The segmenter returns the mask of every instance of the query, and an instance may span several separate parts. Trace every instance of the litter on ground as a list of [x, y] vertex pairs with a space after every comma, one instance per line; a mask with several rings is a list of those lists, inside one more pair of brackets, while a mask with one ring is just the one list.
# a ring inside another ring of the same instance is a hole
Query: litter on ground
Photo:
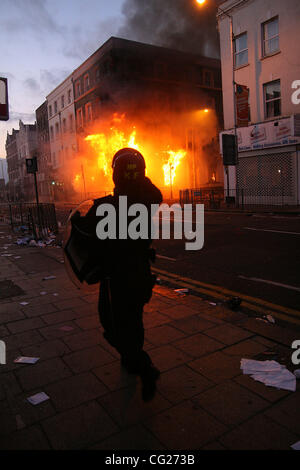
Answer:
[[16, 363], [33, 364], [35, 364], [39, 359], [40, 358], [32, 357], [27, 357], [19, 356], [21, 357], [17, 357], [14, 361]]
[[175, 292], [181, 294], [185, 294], [189, 293], [189, 289], [183, 288], [181, 289], [174, 289]]
[[42, 279], [44, 280], [49, 280], [57, 278], [55, 277], [57, 276], [49, 275], [51, 276], [47, 276]]
[[280, 364], [276, 361], [273, 360], [269, 361], [259, 361], [248, 359], [241, 359], [241, 369], [243, 370], [243, 374], [247, 374], [251, 376], [254, 380], [261, 382], [268, 386], [274, 387], [278, 389], [282, 389], [292, 391], [296, 391], [296, 378], [294, 374], [288, 370], [287, 370], [286, 366]]
[[27, 398], [27, 401], [32, 404], [35, 405], [36, 405], [45, 401], [49, 399], [50, 398], [46, 393], [42, 392], [41, 392]]

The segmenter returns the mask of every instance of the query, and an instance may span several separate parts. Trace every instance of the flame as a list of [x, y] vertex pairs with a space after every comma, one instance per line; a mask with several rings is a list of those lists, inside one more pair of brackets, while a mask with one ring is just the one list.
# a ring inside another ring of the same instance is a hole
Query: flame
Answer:
[[170, 156], [167, 163], [163, 165], [164, 179], [165, 185], [168, 186], [173, 185], [176, 174], [176, 170], [179, 165], [181, 161], [185, 156], [186, 155], [186, 151], [182, 150], [177, 151], [177, 152], [170, 150], [169, 149], [166, 153]]
[[[166, 186], [174, 185], [178, 166], [186, 154], [184, 150], [171, 149], [162, 144], [157, 144], [157, 137], [152, 138], [146, 132], [146, 138], [141, 136], [141, 129], [138, 130], [136, 126], [125, 123], [125, 115], [115, 113], [105, 127], [103, 127], [99, 133], [92, 133], [83, 139], [88, 145], [81, 157], [81, 174], [78, 168], [73, 180], [73, 188], [78, 192], [85, 190], [85, 184], [87, 192], [96, 192], [101, 190], [110, 191], [113, 185], [112, 178], [112, 169], [111, 165], [114, 154], [122, 148], [127, 147], [133, 148], [140, 151], [145, 158], [146, 168], [146, 175], [150, 177], [161, 189]], [[93, 149], [94, 154], [88, 149]]]

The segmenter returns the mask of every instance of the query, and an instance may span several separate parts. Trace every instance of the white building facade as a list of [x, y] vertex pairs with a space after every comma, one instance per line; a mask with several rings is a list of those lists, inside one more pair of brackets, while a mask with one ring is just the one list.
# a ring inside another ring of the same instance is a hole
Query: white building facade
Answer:
[[[298, 48], [300, 41], [300, 0], [228, 0], [220, 4], [218, 12], [218, 23], [220, 36], [224, 118], [224, 129], [227, 134], [236, 132], [238, 144], [238, 165], [228, 167], [229, 178], [225, 170], [224, 182], [226, 192], [228, 179], [231, 195], [240, 195], [242, 190], [246, 203], [285, 205], [300, 205], [300, 56]], [[233, 63], [235, 84], [246, 86], [249, 90], [249, 109], [248, 126], [235, 129], [236, 117], [234, 110]], [[231, 41], [231, 24], [233, 36]]]
[[51, 156], [51, 162], [53, 170], [58, 170], [64, 166], [64, 164], [74, 157], [77, 151], [75, 113], [72, 75], [70, 75], [47, 96], [49, 129]]

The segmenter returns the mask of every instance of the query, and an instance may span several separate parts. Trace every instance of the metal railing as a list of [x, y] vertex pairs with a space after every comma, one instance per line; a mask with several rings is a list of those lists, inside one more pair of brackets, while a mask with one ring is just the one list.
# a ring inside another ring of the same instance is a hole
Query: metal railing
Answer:
[[27, 230], [33, 234], [35, 238], [40, 238], [47, 235], [49, 232], [58, 233], [58, 226], [56, 216], [55, 205], [50, 203], [42, 203], [38, 204], [30, 203], [2, 203], [0, 206], [0, 220], [9, 224], [10, 224], [13, 231]]
[[205, 208], [209, 209], [236, 208], [241, 210], [258, 209], [256, 208], [266, 209], [270, 208], [271, 209], [279, 208], [288, 210], [299, 206], [296, 195], [291, 191], [285, 190], [282, 188], [267, 188], [259, 190], [244, 188], [225, 190], [221, 188], [212, 189], [210, 188], [201, 188], [197, 189], [187, 189], [179, 191], [180, 204], [204, 204]]

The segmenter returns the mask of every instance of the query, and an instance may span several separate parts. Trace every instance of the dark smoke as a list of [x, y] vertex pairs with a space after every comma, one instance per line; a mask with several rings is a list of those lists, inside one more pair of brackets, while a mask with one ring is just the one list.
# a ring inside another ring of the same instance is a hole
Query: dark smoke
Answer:
[[162, 46], [211, 57], [219, 58], [219, 40], [217, 30], [216, 11], [220, 0], [208, 0], [204, 7], [197, 5], [196, 0], [125, 0], [123, 7], [123, 13], [126, 18], [125, 23], [119, 30], [118, 35], [124, 38], [155, 45]]

